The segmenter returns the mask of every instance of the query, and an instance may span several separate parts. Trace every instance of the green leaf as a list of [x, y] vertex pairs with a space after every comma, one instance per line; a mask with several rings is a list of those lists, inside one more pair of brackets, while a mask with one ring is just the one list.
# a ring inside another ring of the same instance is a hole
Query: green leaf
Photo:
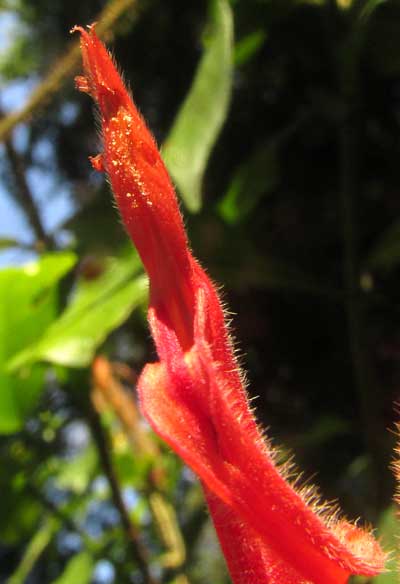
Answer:
[[[390, 77], [395, 77], [399, 75], [400, 69], [400, 41], [398, 31], [398, 24], [400, 16], [400, 8], [399, 3], [388, 3], [387, 9], [377, 11], [370, 23], [367, 37], [366, 38], [366, 53], [372, 66], [378, 74]], [[370, 10], [374, 8], [375, 2]], [[382, 2], [376, 4], [379, 6]]]
[[234, 64], [237, 66], [241, 66], [245, 64], [253, 58], [256, 53], [260, 50], [266, 39], [267, 35], [265, 31], [261, 30], [257, 30], [247, 35], [236, 43], [234, 50]]
[[72, 367], [85, 367], [90, 364], [98, 347], [112, 330], [122, 324], [134, 309], [145, 301], [147, 294], [147, 279], [142, 273], [140, 261], [137, 255], [131, 254], [127, 257], [109, 259], [102, 274], [94, 280], [84, 280], [79, 282], [70, 303], [59, 319], [53, 322], [39, 341], [17, 355], [9, 364], [10, 369], [14, 370], [24, 365], [39, 361], [46, 361], [56, 364]]
[[13, 473], [7, 465], [7, 469], [0, 478], [1, 505], [0, 508], [0, 522], [1, 544], [16, 545], [28, 539], [37, 527], [39, 518], [42, 513], [42, 508], [38, 501], [29, 493], [25, 489], [25, 480], [21, 473]]
[[361, 22], [368, 20], [373, 14], [376, 9], [381, 5], [385, 4], [388, 0], [367, 0], [361, 7], [358, 18]]
[[21, 371], [14, 377], [6, 369], [6, 364], [11, 356], [36, 342], [55, 317], [57, 306], [56, 284], [71, 268], [77, 259], [72, 253], [48, 254], [36, 261], [20, 267], [8, 268], [0, 271], [0, 433], [10, 433], [20, 430], [26, 417], [35, 405], [42, 389], [44, 372], [42, 367], [35, 367]]
[[255, 149], [243, 163], [236, 170], [229, 186], [218, 207], [221, 216], [228, 224], [235, 224], [246, 219], [254, 209], [262, 197], [271, 194], [280, 182], [280, 171], [279, 162], [280, 150], [309, 119], [308, 113], [300, 110], [291, 123], [284, 127]]
[[96, 470], [98, 462], [98, 454], [96, 449], [91, 442], [87, 447], [70, 461], [64, 461], [62, 466], [57, 474], [55, 478], [58, 487], [62, 489], [72, 490], [76, 494], [83, 494], [85, 491]]
[[136, 453], [134, 458], [133, 456], [131, 447], [128, 447], [124, 449], [114, 449], [113, 454], [113, 459], [116, 475], [121, 485], [132, 486], [137, 489], [144, 488], [145, 490], [152, 463], [151, 457], [147, 456], [141, 456]]
[[82, 552], [70, 559], [63, 573], [57, 579], [52, 582], [52, 584], [71, 584], [75, 583], [84, 584], [90, 584], [94, 566], [94, 559], [88, 552]]
[[377, 269], [390, 270], [396, 267], [400, 261], [400, 221], [395, 220], [384, 233], [370, 252], [366, 260], [367, 267], [371, 269]]
[[297, 447], [302, 449], [319, 447], [323, 444], [338, 436], [347, 436], [350, 432], [350, 425], [343, 419], [334, 415], [325, 415], [315, 421], [315, 423], [310, 426], [306, 432], [298, 437], [296, 444]]
[[233, 45], [233, 19], [228, 0], [214, 0], [211, 4], [211, 15], [210, 30], [207, 36], [205, 50], [189, 92], [175, 120], [172, 128], [162, 150], [164, 160], [179, 190], [185, 204], [190, 211], [197, 212], [201, 207], [201, 196], [202, 180], [211, 151], [216, 141], [227, 114], [230, 98], [232, 83]]
[[7, 584], [24, 584], [38, 559], [48, 545], [60, 526], [57, 519], [49, 517], [38, 530], [33, 536], [28, 544], [19, 564], [17, 568], [7, 582]]
[[[399, 580], [397, 565], [398, 563], [395, 551], [398, 549], [398, 539], [400, 535], [400, 525], [396, 515], [397, 511], [393, 504], [381, 514], [376, 534], [384, 550], [389, 553], [389, 558], [386, 563], [386, 571], [383, 573], [373, 578], [373, 584], [398, 584]], [[370, 579], [358, 576], [351, 579], [351, 584], [369, 584]]]
[[[381, 516], [378, 527], [378, 536], [384, 549], [388, 551], [392, 550], [393, 551], [398, 549], [398, 539], [400, 535], [400, 528], [399, 521], [396, 515], [397, 512], [395, 507], [391, 506], [384, 511]], [[374, 578], [374, 584], [398, 584], [397, 559], [393, 553], [386, 564], [387, 572]]]
[[266, 196], [272, 192], [279, 182], [279, 171], [277, 149], [275, 142], [271, 142], [258, 149], [241, 165], [238, 168], [234, 174], [229, 187], [218, 207], [221, 216], [228, 224], [235, 224], [246, 219], [253, 210], [262, 196]]
[[27, 76], [33, 72], [37, 67], [40, 61], [37, 47], [31, 41], [29, 35], [21, 34], [17, 29], [12, 36], [13, 40], [11, 44], [3, 50], [0, 56], [0, 75], [5, 80], [11, 81], [18, 77]]

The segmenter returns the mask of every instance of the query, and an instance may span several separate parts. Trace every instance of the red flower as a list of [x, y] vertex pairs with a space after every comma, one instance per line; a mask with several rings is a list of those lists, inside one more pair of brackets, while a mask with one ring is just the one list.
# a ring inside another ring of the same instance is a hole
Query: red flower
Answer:
[[76, 26], [80, 33], [85, 77], [77, 77], [77, 88], [91, 95], [99, 107], [104, 153], [92, 160], [95, 168], [107, 172], [126, 228], [141, 256], [150, 281], [149, 321], [160, 362], [146, 365], [138, 385], [142, 410], [154, 429], [183, 459], [201, 479], [212, 517], [235, 584], [344, 584], [351, 574], [375, 575], [383, 569], [385, 555], [369, 533], [337, 517], [337, 513], [309, 500], [314, 498], [313, 492], [297, 492], [288, 480], [286, 471], [274, 464], [274, 453], [265, 441], [249, 408], [242, 375], [234, 356], [220, 301], [214, 286], [190, 252], [174, 190], [153, 138], [133, 103], [108, 53], [90, 26], [88, 31]]

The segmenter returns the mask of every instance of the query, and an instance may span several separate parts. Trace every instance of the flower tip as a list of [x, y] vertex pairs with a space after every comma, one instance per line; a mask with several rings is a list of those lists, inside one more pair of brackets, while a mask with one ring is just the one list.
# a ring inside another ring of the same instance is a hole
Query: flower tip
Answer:
[[385, 564], [388, 558], [388, 554], [383, 551], [379, 542], [374, 538], [371, 530], [366, 528], [361, 528], [344, 519], [339, 521], [332, 529], [334, 534], [352, 555], [356, 565], [352, 566], [353, 572], [366, 575], [377, 575], [385, 569]]
[[80, 34], [84, 36], [89, 34], [93, 32], [95, 32], [95, 28], [97, 24], [97, 22], [96, 21], [91, 24], [86, 26], [87, 30], [86, 32], [85, 28], [79, 25], [75, 25], [69, 30], [70, 34], [74, 34], [75, 32], [79, 32]]
[[75, 78], [75, 83], [78, 90], [89, 94], [98, 105], [103, 116], [112, 117], [120, 105], [127, 105], [131, 101], [109, 53], [106, 48], [96, 35], [96, 21], [85, 28], [81, 26], [74, 26], [70, 32], [79, 32], [81, 36], [81, 48], [83, 63], [83, 76], [79, 76]]
[[75, 34], [73, 33], [78, 32], [83, 33], [84, 31], [83, 27], [82, 27], [78, 25], [74, 25], [70, 30], [69, 33], [71, 34]]

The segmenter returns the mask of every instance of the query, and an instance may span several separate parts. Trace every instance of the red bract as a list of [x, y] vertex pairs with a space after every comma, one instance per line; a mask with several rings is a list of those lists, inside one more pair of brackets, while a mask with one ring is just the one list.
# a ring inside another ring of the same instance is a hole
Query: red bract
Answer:
[[87, 31], [77, 26], [80, 33], [85, 77], [77, 77], [77, 88], [90, 94], [99, 107], [104, 153], [92, 160], [94, 167], [107, 172], [126, 228], [141, 256], [150, 281], [149, 321], [160, 362], [146, 365], [138, 385], [142, 410], [154, 429], [183, 459], [201, 479], [212, 517], [235, 584], [344, 584], [351, 574], [374, 575], [383, 569], [385, 556], [371, 535], [314, 503], [307, 505], [310, 495], [296, 491], [274, 461], [274, 453], [266, 443], [249, 408], [242, 375], [234, 356], [220, 301], [214, 286], [190, 252], [174, 190], [155, 143], [123, 84], [109, 55], [91, 27]]

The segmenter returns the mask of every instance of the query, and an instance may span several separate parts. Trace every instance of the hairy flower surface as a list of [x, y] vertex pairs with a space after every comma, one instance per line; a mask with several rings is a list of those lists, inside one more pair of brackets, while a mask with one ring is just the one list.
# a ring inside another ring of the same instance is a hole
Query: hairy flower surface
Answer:
[[138, 388], [142, 410], [156, 432], [175, 450], [200, 478], [210, 510], [233, 581], [237, 584], [345, 584], [351, 574], [375, 575], [383, 569], [385, 557], [378, 544], [369, 533], [314, 504], [307, 505], [307, 493], [296, 492], [283, 471], [274, 462], [274, 453], [263, 438], [249, 407], [241, 373], [234, 356], [220, 301], [214, 285], [191, 254], [174, 190], [154, 140], [132, 101], [106, 49], [98, 39], [92, 26], [86, 30], [76, 27], [81, 34], [84, 76], [76, 78], [77, 88], [90, 94], [99, 107], [104, 152], [91, 160], [94, 167], [107, 173], [125, 226], [139, 252], [150, 280], [149, 322], [160, 361], [146, 365], [141, 375]]

